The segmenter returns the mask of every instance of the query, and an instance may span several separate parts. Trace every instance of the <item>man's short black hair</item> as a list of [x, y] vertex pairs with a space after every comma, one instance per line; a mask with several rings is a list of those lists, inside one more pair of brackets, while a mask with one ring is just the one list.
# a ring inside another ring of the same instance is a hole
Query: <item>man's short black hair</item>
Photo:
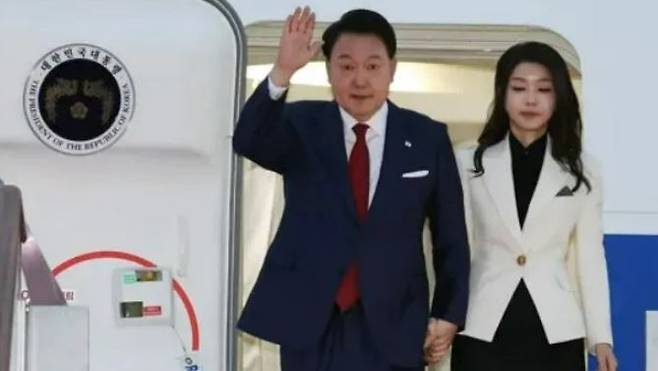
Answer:
[[394, 59], [397, 45], [395, 33], [391, 25], [383, 16], [376, 12], [365, 9], [356, 9], [347, 12], [337, 21], [331, 24], [324, 32], [322, 36], [323, 43], [322, 48], [323, 53], [326, 59], [329, 60], [331, 53], [336, 42], [340, 36], [345, 33], [362, 34], [370, 34], [379, 38], [385, 45], [389, 58]]

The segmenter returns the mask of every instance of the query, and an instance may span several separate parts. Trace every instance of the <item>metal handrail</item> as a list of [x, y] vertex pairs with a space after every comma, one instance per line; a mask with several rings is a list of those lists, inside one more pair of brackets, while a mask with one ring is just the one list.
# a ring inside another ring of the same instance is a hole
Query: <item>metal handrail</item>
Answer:
[[18, 277], [20, 270], [21, 243], [25, 238], [25, 231], [23, 217], [21, 194], [16, 186], [0, 186], [0, 371], [10, 371], [13, 324], [15, 303], [18, 297]]

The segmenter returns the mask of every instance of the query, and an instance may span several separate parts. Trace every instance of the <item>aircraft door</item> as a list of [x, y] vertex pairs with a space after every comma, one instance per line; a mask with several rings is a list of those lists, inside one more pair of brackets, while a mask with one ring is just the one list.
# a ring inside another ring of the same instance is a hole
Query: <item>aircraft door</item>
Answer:
[[0, 136], [0, 178], [21, 188], [27, 221], [70, 304], [88, 307], [90, 315], [90, 371], [192, 369], [220, 370], [233, 368], [233, 280], [236, 162], [230, 140], [243, 94], [244, 64], [244, 39], [242, 27], [233, 10], [222, 0], [171, 0], [59, 1], [11, 0], [0, 2], [0, 110], [2, 117]]

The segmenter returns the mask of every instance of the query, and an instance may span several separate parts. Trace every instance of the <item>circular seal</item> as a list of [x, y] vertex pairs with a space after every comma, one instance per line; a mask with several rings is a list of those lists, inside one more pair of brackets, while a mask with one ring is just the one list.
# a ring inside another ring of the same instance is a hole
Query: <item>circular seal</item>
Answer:
[[121, 61], [109, 52], [97, 46], [86, 44], [70, 44], [58, 48], [48, 53], [38, 61], [28, 79], [24, 90], [24, 110], [29, 126], [38, 138], [49, 147], [62, 153], [74, 155], [85, 155], [97, 152], [113, 144], [125, 131], [134, 111], [135, 101], [134, 86], [127, 70]]

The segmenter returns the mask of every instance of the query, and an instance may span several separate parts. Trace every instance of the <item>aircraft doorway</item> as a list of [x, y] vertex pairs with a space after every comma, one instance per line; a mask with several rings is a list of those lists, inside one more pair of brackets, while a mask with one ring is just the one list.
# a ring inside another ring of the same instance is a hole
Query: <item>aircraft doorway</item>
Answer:
[[[493, 95], [493, 83], [496, 60], [510, 46], [523, 40], [536, 40], [550, 44], [560, 52], [569, 65], [578, 95], [581, 89], [580, 62], [576, 52], [569, 42], [559, 35], [547, 29], [525, 26], [437, 25], [395, 24], [398, 40], [398, 65], [394, 82], [391, 87], [390, 99], [399, 106], [415, 110], [447, 124], [453, 145], [475, 141], [483, 126]], [[238, 303], [243, 305], [256, 279], [269, 244], [276, 231], [283, 207], [282, 184], [279, 176], [245, 160], [243, 164], [241, 197], [240, 268]], [[269, 72], [276, 56], [282, 22], [264, 22], [247, 26], [248, 58], [246, 92], [247, 98]], [[315, 61], [310, 63], [293, 77], [287, 101], [314, 99], [332, 100], [322, 55]], [[238, 362], [240, 371], [276, 371], [280, 370], [277, 346], [241, 333], [238, 338]], [[317, 24], [315, 38], [319, 39], [322, 32], [328, 24]], [[435, 370], [448, 369], [446, 363]]]

